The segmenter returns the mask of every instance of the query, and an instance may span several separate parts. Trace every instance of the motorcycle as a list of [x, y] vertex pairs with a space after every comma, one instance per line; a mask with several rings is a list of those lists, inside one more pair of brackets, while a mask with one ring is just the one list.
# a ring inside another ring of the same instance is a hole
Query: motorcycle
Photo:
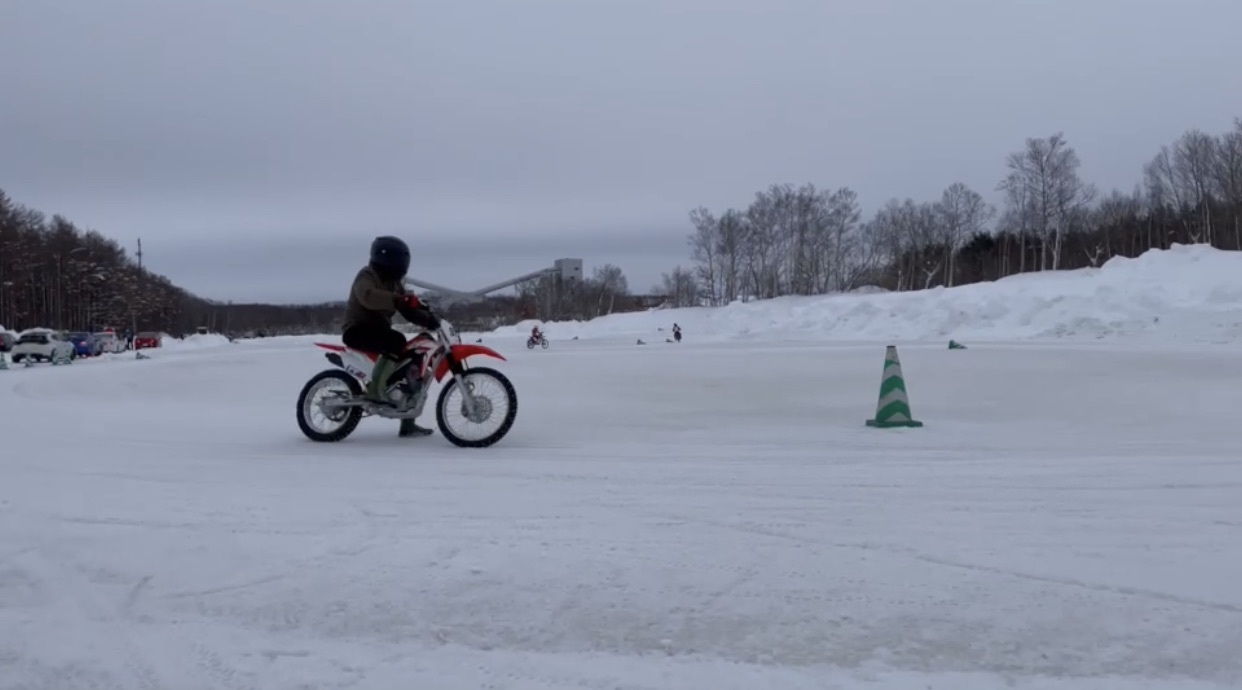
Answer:
[[533, 336], [529, 336], [526, 343], [527, 349], [533, 349], [536, 344], [540, 344], [543, 349], [547, 349], [549, 346], [549, 342], [546, 337], [541, 335], [537, 341]]
[[[371, 370], [379, 355], [329, 343], [314, 343], [334, 366], [315, 375], [302, 388], [297, 400], [297, 422], [304, 435], [316, 442], [337, 442], [345, 439], [354, 431], [364, 416], [403, 420], [417, 418], [423, 411], [432, 381], [439, 382], [449, 377], [440, 392], [436, 405], [436, 422], [442, 434], [455, 446], [477, 448], [492, 446], [511, 430], [517, 411], [517, 396], [512, 382], [500, 371], [487, 367], [468, 367], [467, 360], [478, 355], [506, 361], [497, 351], [481, 345], [464, 344], [448, 322], [442, 321], [439, 330], [420, 332], [408, 340], [397, 367], [385, 382], [383, 397], [389, 404], [377, 404], [363, 398]], [[468, 426], [495, 422], [495, 428], [476, 437], [449, 419], [458, 411]], [[317, 411], [326, 418], [327, 427], [311, 422]], [[493, 385], [500, 390], [489, 395], [478, 391]]]

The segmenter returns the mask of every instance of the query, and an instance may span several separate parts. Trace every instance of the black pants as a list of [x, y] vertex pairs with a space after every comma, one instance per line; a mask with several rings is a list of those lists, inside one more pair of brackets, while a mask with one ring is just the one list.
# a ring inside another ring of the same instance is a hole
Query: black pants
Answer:
[[399, 359], [407, 343], [406, 335], [386, 325], [381, 324], [375, 325], [365, 324], [352, 327], [344, 331], [342, 338], [345, 345], [354, 349], [378, 353], [387, 355], [394, 359]]

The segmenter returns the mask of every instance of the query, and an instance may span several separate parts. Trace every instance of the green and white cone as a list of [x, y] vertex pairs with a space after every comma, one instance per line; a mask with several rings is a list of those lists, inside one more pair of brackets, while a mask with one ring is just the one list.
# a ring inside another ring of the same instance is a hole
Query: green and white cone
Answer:
[[0, 351], [0, 370], [5, 370], [9, 369], [9, 365], [6, 354]]
[[948, 345], [948, 349], [952, 350], [961, 349], [967, 349], [966, 346], [961, 344], [954, 340], [950, 340]]
[[886, 353], [875, 419], [866, 420], [866, 426], [879, 428], [922, 427], [923, 423], [913, 419], [906, 391], [899, 358], [895, 346], [889, 345], [886, 349]]

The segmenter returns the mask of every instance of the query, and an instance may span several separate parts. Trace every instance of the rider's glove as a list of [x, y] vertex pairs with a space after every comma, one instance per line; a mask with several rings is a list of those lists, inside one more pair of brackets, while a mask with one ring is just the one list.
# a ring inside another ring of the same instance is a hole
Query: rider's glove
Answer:
[[439, 318], [412, 293], [399, 298], [397, 307], [402, 316], [411, 323], [424, 329], [433, 330], [439, 329], [441, 324]]
[[421, 325], [429, 330], [437, 330], [441, 328], [441, 321], [427, 306], [415, 311], [421, 320]]

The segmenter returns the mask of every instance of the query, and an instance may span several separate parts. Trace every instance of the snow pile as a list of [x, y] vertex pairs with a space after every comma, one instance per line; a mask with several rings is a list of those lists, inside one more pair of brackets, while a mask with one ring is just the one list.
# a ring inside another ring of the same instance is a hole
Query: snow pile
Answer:
[[[792, 297], [713, 308], [671, 309], [612, 315], [590, 321], [541, 324], [551, 339], [643, 338], [660, 340], [669, 336], [673, 322], [680, 324], [687, 338], [697, 342], [723, 340], [942, 340], [949, 337], [990, 340], [1049, 338], [1153, 337], [1192, 341], [1231, 341], [1242, 337], [1242, 252], [1228, 252], [1201, 245], [1176, 245], [1168, 250], [1152, 250], [1135, 259], [1114, 258], [1100, 268], [1024, 274], [989, 283], [902, 293], [870, 292], [811, 297]], [[496, 330], [493, 335], [528, 335], [535, 320]]]
[[193, 334], [181, 339], [174, 338], [166, 335], [161, 339], [161, 347], [176, 350], [194, 350], [229, 345], [230, 341], [225, 335], [210, 333], [208, 334]]

